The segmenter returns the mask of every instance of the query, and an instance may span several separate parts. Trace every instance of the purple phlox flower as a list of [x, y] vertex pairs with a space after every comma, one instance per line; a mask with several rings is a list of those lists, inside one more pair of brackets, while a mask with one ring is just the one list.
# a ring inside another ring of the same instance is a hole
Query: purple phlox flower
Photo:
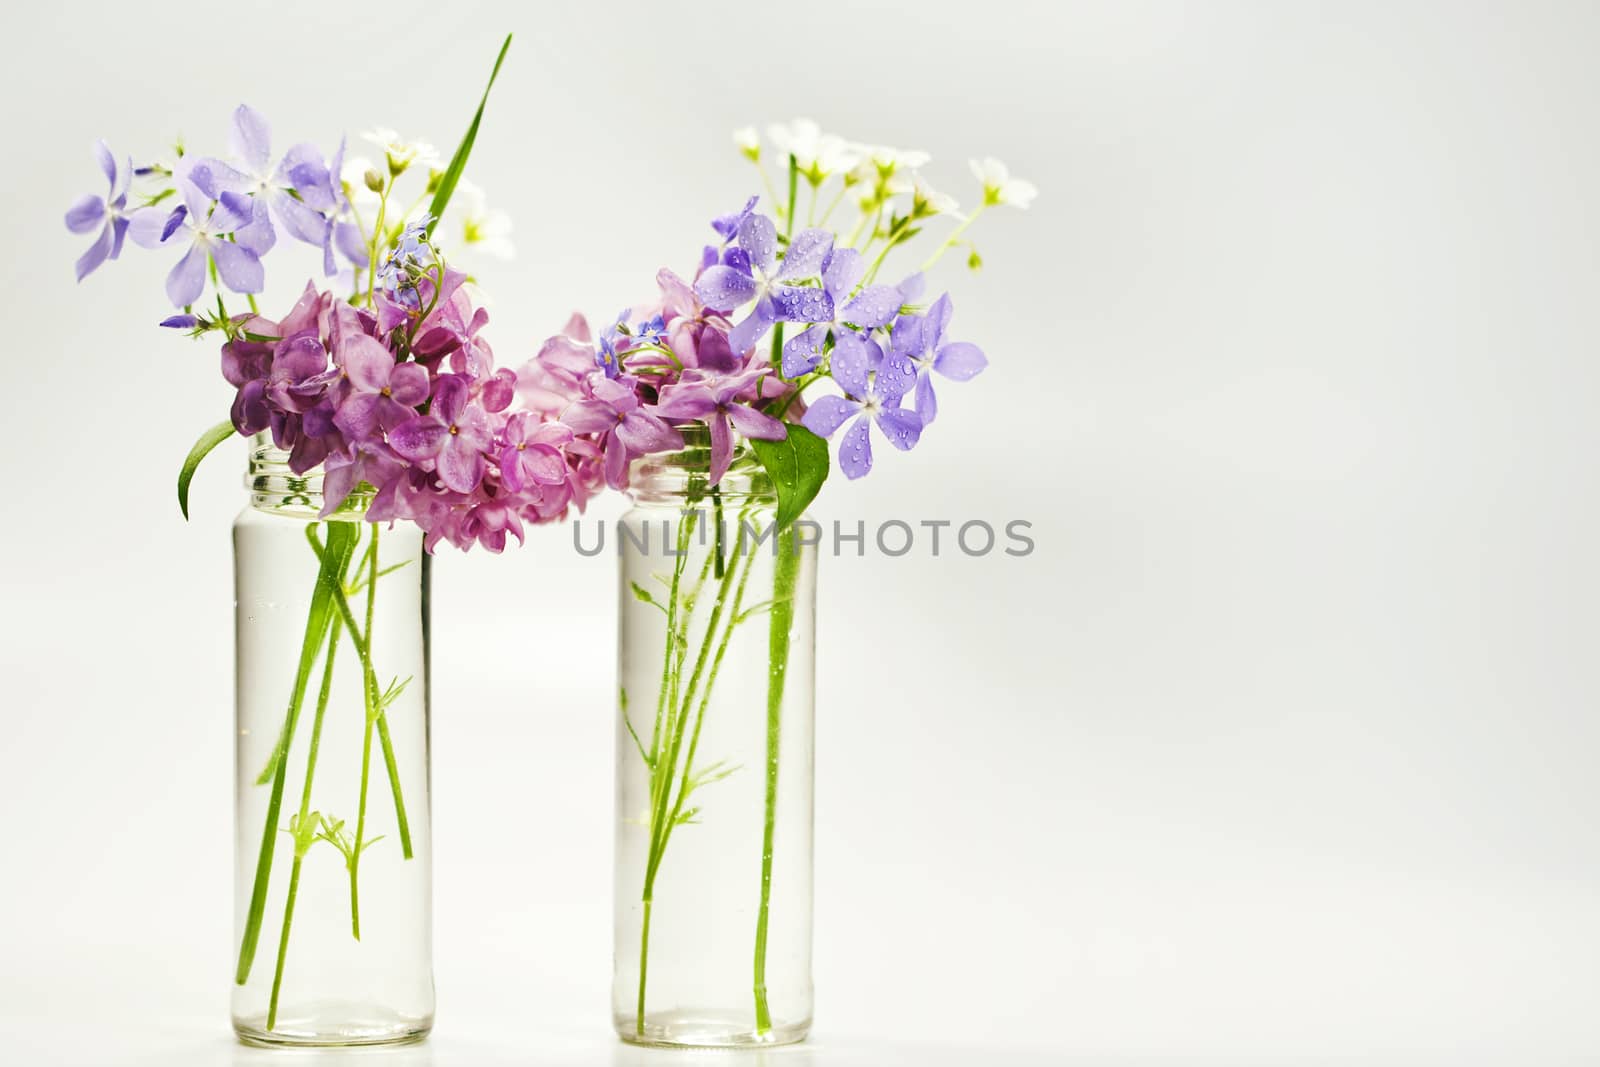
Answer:
[[903, 304], [915, 304], [925, 290], [925, 277], [920, 271], [907, 276], [898, 286], [901, 294]]
[[835, 248], [822, 272], [823, 290], [829, 298], [833, 311], [828, 319], [818, 322], [786, 342], [783, 348], [782, 365], [784, 377], [793, 378], [814, 370], [821, 362], [827, 338], [830, 332], [836, 337], [851, 327], [870, 329], [886, 325], [893, 320], [901, 305], [903, 297], [899, 288], [889, 285], [872, 285], [855, 292], [867, 268], [861, 253], [854, 248]]
[[348, 453], [335, 451], [325, 460], [322, 487], [324, 502], [320, 515], [326, 517], [339, 507], [356, 487], [363, 482], [380, 488], [400, 479], [405, 471], [405, 463], [396, 453], [380, 440], [368, 438], [351, 442]]
[[980, 348], [969, 342], [944, 341], [945, 331], [954, 309], [947, 293], [934, 302], [926, 316], [902, 316], [896, 323], [891, 336], [891, 350], [910, 359], [917, 371], [914, 398], [914, 406], [924, 426], [930, 425], [937, 415], [937, 403], [932, 381], [933, 371], [954, 381], [967, 381], [979, 374], [988, 363]]
[[378, 436], [379, 431], [389, 432], [417, 415], [416, 408], [428, 399], [430, 382], [427, 370], [415, 362], [397, 363], [393, 354], [376, 339], [361, 334], [347, 339], [338, 354], [351, 387], [350, 394], [339, 406], [334, 423], [351, 440], [362, 440]]
[[175, 180], [185, 202], [164, 217], [141, 210], [131, 226], [131, 237], [138, 243], [150, 248], [187, 241], [188, 250], [166, 277], [166, 292], [175, 307], [184, 308], [196, 303], [205, 287], [208, 261], [214, 261], [223, 284], [236, 293], [260, 293], [265, 278], [258, 251], [243, 238], [226, 240], [229, 235], [245, 235], [255, 216], [255, 205], [247, 195], [224, 191], [215, 203], [186, 175], [180, 173]]
[[332, 274], [329, 246], [332, 223], [328, 215], [339, 205], [328, 166], [314, 145], [304, 143], [293, 146], [275, 167], [272, 162], [269, 124], [260, 113], [242, 104], [234, 111], [230, 134], [230, 145], [236, 164], [213, 158], [202, 159], [193, 165], [190, 178], [213, 200], [226, 191], [247, 195], [263, 208], [253, 223], [260, 231], [252, 242], [259, 254], [264, 254], [276, 240], [272, 221], [274, 217], [296, 239], [325, 249], [325, 267]]
[[860, 478], [870, 471], [872, 463], [870, 427], [874, 422], [892, 446], [906, 452], [916, 445], [923, 423], [916, 412], [900, 408], [902, 396], [914, 384], [916, 372], [911, 360], [901, 353], [883, 354], [876, 342], [864, 335], [846, 332], [836, 337], [830, 365], [832, 376], [846, 393], [845, 397], [830, 395], [813, 399], [802, 420], [804, 426], [821, 437], [829, 438], [848, 420], [854, 418], [841, 441], [838, 463], [849, 479]]
[[709, 428], [711, 441], [710, 484], [717, 485], [728, 468], [732, 454], [731, 426], [747, 437], [768, 440], [782, 439], [787, 432], [782, 422], [743, 403], [740, 395], [771, 369], [763, 367], [737, 375], [686, 380], [665, 387], [655, 411], [666, 418], [704, 421]]
[[65, 214], [65, 223], [70, 232], [77, 234], [89, 233], [99, 227], [99, 232], [94, 241], [75, 263], [76, 278], [80, 281], [108, 259], [116, 259], [120, 254], [129, 224], [129, 215], [125, 213], [128, 188], [132, 177], [131, 158], [119, 165], [104, 141], [97, 141], [95, 147], [96, 158], [108, 182], [108, 193], [103, 197], [91, 194], [77, 201]]
[[446, 374], [437, 378], [429, 414], [411, 417], [388, 434], [389, 443], [400, 456], [415, 463], [434, 463], [440, 480], [449, 489], [463, 493], [471, 493], [481, 482], [485, 467], [484, 453], [491, 443], [486, 414], [480, 406], [470, 401], [471, 382], [466, 376]]
[[607, 484], [617, 489], [626, 487], [628, 462], [633, 456], [683, 448], [682, 436], [641, 403], [631, 379], [598, 378], [592, 383], [593, 398], [575, 402], [566, 409], [560, 420], [577, 434], [603, 434], [604, 446], [604, 468]]
[[734, 353], [749, 351], [776, 321], [820, 322], [833, 317], [832, 299], [821, 287], [784, 285], [818, 275], [832, 248], [833, 235], [824, 229], [807, 229], [794, 236], [780, 264], [775, 224], [765, 216], [751, 213], [738, 225], [738, 248], [728, 250], [723, 263], [705, 269], [694, 285], [695, 294], [707, 307], [720, 311], [732, 311], [754, 301], [750, 314], [731, 330], [728, 340]]
[[752, 195], [739, 212], [732, 214], [718, 217], [712, 220], [711, 226], [723, 240], [724, 247], [737, 237], [740, 228], [744, 221], [752, 215], [760, 197]]
[[557, 422], [539, 422], [533, 413], [519, 410], [507, 419], [503, 434], [504, 445], [499, 458], [501, 482], [513, 492], [522, 492], [525, 486], [556, 486], [566, 482], [569, 471], [562, 449], [574, 441], [574, 434], [570, 427]]
[[177, 314], [163, 319], [158, 325], [162, 327], [178, 329], [195, 329], [199, 323], [197, 316], [190, 314]]

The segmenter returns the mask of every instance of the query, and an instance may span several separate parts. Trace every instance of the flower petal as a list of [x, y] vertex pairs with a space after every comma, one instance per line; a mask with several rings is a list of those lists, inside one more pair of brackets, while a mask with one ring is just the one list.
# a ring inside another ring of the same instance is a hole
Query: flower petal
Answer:
[[731, 460], [732, 444], [727, 417], [719, 411], [708, 419], [711, 444], [709, 474], [709, 485], [717, 485], [726, 472]]
[[787, 430], [784, 423], [778, 419], [742, 404], [733, 404], [726, 409], [727, 415], [733, 426], [747, 438], [766, 440], [781, 440], [786, 436]]
[[577, 434], [607, 433], [619, 423], [618, 414], [611, 405], [599, 400], [580, 400], [569, 405], [563, 413], [560, 421]]
[[811, 371], [820, 364], [823, 354], [823, 347], [828, 331], [827, 325], [817, 325], [809, 328], [786, 341], [782, 353], [782, 372], [785, 378], [794, 378]]
[[925, 369], [920, 372], [916, 383], [914, 403], [916, 412], [922, 419], [924, 426], [931, 424], [937, 416], [937, 402], [933, 387], [931, 374]]
[[731, 311], [750, 301], [756, 294], [756, 284], [750, 274], [731, 267], [719, 265], [707, 269], [695, 283], [694, 293], [707, 308], [720, 311]]
[[878, 366], [873, 385], [875, 394], [881, 398], [895, 404], [915, 386], [918, 372], [915, 363], [908, 357], [900, 353], [891, 352], [884, 356]]
[[897, 287], [888, 285], [869, 286], [847, 303], [840, 314], [841, 319], [861, 327], [874, 327], [886, 325], [898, 314], [902, 300], [900, 291]]
[[457, 492], [469, 493], [476, 489], [482, 478], [485, 465], [484, 458], [475, 446], [462, 435], [449, 435], [439, 453], [437, 471], [442, 482], [449, 488]]
[[75, 265], [76, 279], [80, 281], [104, 262], [111, 252], [113, 244], [112, 228], [108, 222], [103, 228], [93, 244], [80, 256]]
[[73, 204], [66, 213], [64, 219], [66, 226], [70, 232], [77, 234], [90, 232], [104, 221], [106, 214], [106, 201], [98, 196], [88, 195]]
[[203, 247], [197, 244], [191, 247], [170, 272], [166, 280], [166, 293], [174, 305], [181, 308], [194, 304], [204, 289], [206, 274], [207, 256]]
[[871, 419], [864, 414], [856, 419], [845, 433], [841, 441], [838, 458], [840, 468], [850, 480], [859, 479], [870, 471], [872, 464], [872, 455], [869, 428]]
[[825, 290], [838, 302], [849, 295], [865, 272], [865, 262], [859, 250], [848, 247], [836, 247], [832, 251], [822, 276]]
[[710, 389], [703, 385], [691, 384], [676, 384], [665, 387], [655, 410], [662, 417], [674, 419], [702, 419], [717, 408]]
[[771, 219], [761, 214], [751, 214], [742, 220], [738, 228], [738, 245], [748, 256], [753, 267], [765, 275], [770, 275], [776, 262], [778, 247], [776, 227]]
[[861, 404], [836, 395], [829, 394], [817, 398], [811, 402], [802, 420], [802, 424], [813, 433], [820, 437], [826, 438], [831, 437], [846, 420], [861, 410]]
[[727, 338], [730, 349], [737, 354], [747, 353], [764, 336], [774, 321], [775, 313], [770, 301], [764, 300], [758, 302], [747, 317], [731, 330]]
[[772, 300], [776, 307], [776, 316], [785, 321], [810, 322], [825, 322], [833, 319], [834, 307], [832, 298], [823, 290], [816, 287], [807, 286], [803, 287], [779, 287], [772, 292]]
[[868, 373], [881, 358], [881, 350], [876, 343], [863, 335], [852, 331], [841, 331], [836, 334], [830, 365], [832, 377], [851, 397], [866, 398], [868, 391]]
[[270, 161], [270, 127], [263, 115], [242, 103], [234, 112], [232, 127], [230, 131], [230, 146], [234, 154], [248, 164], [257, 175], [266, 175]]
[[980, 348], [971, 342], [953, 342], [941, 346], [936, 353], [934, 367], [940, 374], [957, 381], [968, 381], [987, 367], [987, 360]]
[[902, 451], [908, 451], [916, 445], [923, 427], [923, 422], [916, 412], [896, 407], [880, 408], [876, 416], [879, 427], [891, 445]]
[[413, 362], [407, 362], [394, 366], [389, 378], [390, 393], [394, 401], [407, 407], [415, 407], [423, 403], [428, 397], [430, 383], [427, 369]]
[[392, 373], [396, 370], [395, 357], [379, 342], [366, 334], [353, 334], [341, 338], [342, 342], [336, 351], [336, 362], [343, 366], [352, 383], [362, 392], [377, 393], [389, 386]]
[[388, 433], [388, 443], [393, 450], [405, 459], [412, 462], [421, 462], [437, 456], [449, 434], [445, 424], [432, 415], [414, 417]]
[[796, 235], [790, 243], [784, 257], [781, 269], [777, 277], [781, 280], [793, 280], [812, 277], [819, 274], [832, 248], [833, 236], [830, 231], [819, 228], [809, 228]]
[[220, 241], [213, 244], [212, 251], [221, 279], [233, 292], [253, 294], [261, 292], [264, 285], [264, 271], [260, 260], [255, 252], [235, 243]]

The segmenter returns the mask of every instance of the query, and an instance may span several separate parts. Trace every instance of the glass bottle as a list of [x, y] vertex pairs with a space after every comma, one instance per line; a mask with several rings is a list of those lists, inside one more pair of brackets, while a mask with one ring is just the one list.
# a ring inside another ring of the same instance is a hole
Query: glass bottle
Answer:
[[323, 520], [320, 470], [294, 475], [284, 453], [259, 436], [252, 443], [247, 481], [251, 501], [233, 524], [236, 599], [235, 910], [233, 1025], [241, 1039], [252, 1044], [321, 1046], [386, 1044], [419, 1040], [430, 1031], [434, 1010], [431, 951], [431, 860], [428, 697], [428, 560], [419, 531], [409, 525], [386, 529], [360, 521], [370, 498], [360, 490]]
[[619, 1037], [637, 1044], [712, 1047], [775, 1045], [803, 1040], [812, 1022], [811, 982], [815, 541], [798, 536], [811, 522], [775, 530], [776, 500], [770, 480], [743, 447], [717, 487], [707, 486], [709, 453], [703, 432], [680, 453], [641, 458], [632, 469], [633, 507], [615, 528], [620, 561], [613, 1016]]

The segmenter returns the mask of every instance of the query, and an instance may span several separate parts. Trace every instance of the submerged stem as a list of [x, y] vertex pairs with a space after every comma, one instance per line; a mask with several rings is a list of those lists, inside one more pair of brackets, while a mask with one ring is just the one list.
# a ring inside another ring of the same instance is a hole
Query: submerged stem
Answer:
[[[366, 709], [355, 842], [348, 863], [350, 886], [352, 937], [360, 941], [358, 874], [360, 857], [365, 846], [365, 825], [369, 780], [371, 745], [377, 696], [375, 673], [372, 667], [370, 653], [373, 628], [378, 569], [379, 526], [372, 522], [368, 551], [368, 572], [366, 593], [363, 668], [363, 690]], [[397, 810], [403, 810], [403, 804], [396, 792]], [[398, 777], [391, 769], [391, 777], [398, 789]], [[408, 841], [408, 836], [403, 834], [402, 842]]]
[[[292, 741], [313, 664], [331, 625], [330, 604], [340, 585], [339, 552], [323, 552], [317, 541], [314, 527], [307, 527], [307, 535], [319, 555], [320, 565], [310, 604], [300, 657], [282, 732], [269, 765], [272, 782], [252, 892], [235, 975], [236, 984], [243, 985], [247, 982], [258, 943], [274, 855], [287, 769], [287, 754]], [[330, 529], [330, 549], [335, 541]]]
[[794, 607], [793, 600], [799, 569], [799, 544], [793, 526], [780, 534], [774, 574], [773, 598], [769, 616], [769, 672], [768, 676], [766, 778], [760, 895], [754, 954], [754, 991], [757, 1034], [764, 1034], [772, 1025], [766, 983], [766, 965], [781, 732], [781, 710], [788, 663]]
[[[339, 642], [341, 623], [336, 617], [332, 622], [310, 740], [299, 813], [292, 829], [295, 842], [295, 852], [281, 930], [266, 1025], [268, 1032], [275, 1027], [278, 1006], [302, 862], [305, 854], [314, 837], [311, 822], [310, 802], [324, 718], [330, 695], [336, 654]], [[345, 552], [344, 559], [348, 563], [349, 554]]]

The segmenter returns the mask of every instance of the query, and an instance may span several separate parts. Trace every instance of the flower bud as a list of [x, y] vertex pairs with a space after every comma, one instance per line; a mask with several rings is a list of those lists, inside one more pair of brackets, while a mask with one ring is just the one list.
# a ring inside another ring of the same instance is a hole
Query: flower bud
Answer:
[[374, 193], [381, 193], [384, 186], [384, 177], [379, 171], [374, 168], [370, 168], [363, 174], [363, 180], [366, 187]]

